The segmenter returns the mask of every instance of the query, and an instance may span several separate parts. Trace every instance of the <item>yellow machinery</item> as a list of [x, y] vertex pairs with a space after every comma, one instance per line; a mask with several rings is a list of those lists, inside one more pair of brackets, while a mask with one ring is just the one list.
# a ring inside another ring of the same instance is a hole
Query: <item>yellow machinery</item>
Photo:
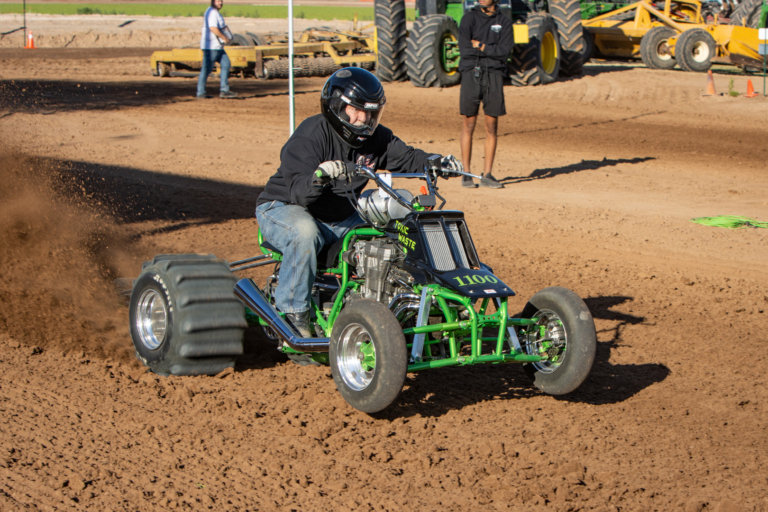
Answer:
[[[359, 31], [350, 32], [334, 31], [323, 29], [309, 29], [301, 34], [300, 38], [294, 43], [294, 76], [324, 76], [329, 75], [339, 68], [352, 65], [372, 70], [376, 60], [374, 37]], [[278, 40], [269, 44], [252, 46], [226, 46], [225, 50], [231, 62], [231, 73], [270, 79], [275, 78], [287, 78], [289, 74], [288, 46], [286, 41]], [[152, 52], [150, 62], [152, 73], [157, 76], [170, 76], [173, 72], [186, 70], [199, 71], [202, 63], [202, 50], [193, 48], [183, 48]]]
[[661, 69], [671, 69], [677, 64], [686, 71], [707, 71], [713, 62], [727, 63], [746, 67], [759, 68], [762, 64], [762, 58], [758, 52], [758, 30], [743, 26], [719, 24], [716, 16], [704, 19], [700, 2], [696, 0], [675, 0], [664, 2], [660, 8], [646, 1], [639, 1], [582, 22], [590, 42], [593, 46], [595, 56], [627, 58], [641, 58], [647, 67]]

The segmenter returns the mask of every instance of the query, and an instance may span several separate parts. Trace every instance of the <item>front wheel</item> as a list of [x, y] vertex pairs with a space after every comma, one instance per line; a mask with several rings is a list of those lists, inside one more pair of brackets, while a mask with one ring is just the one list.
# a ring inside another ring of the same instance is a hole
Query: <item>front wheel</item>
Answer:
[[459, 84], [461, 77], [458, 69], [459, 59], [458, 36], [458, 27], [454, 19], [446, 15], [428, 15], [417, 18], [407, 38], [406, 57], [406, 65], [408, 77], [413, 84], [418, 87], [447, 87]]
[[402, 389], [407, 371], [407, 349], [401, 326], [387, 307], [380, 303], [365, 299], [357, 299], [347, 304], [334, 323], [332, 331], [329, 352], [331, 370], [333, 378], [339, 391], [346, 401], [355, 408], [366, 413], [373, 413], [383, 410], [394, 402]]
[[677, 36], [677, 32], [670, 28], [665, 26], [655, 26], [642, 37], [640, 47], [640, 53], [642, 62], [649, 68], [654, 69], [673, 69], [676, 63], [669, 40]]
[[526, 305], [521, 316], [525, 318], [536, 318], [536, 323], [520, 329], [519, 337], [523, 350], [529, 355], [546, 355], [547, 359], [526, 365], [526, 372], [532, 377], [535, 387], [550, 395], [562, 395], [572, 392], [582, 384], [591, 370], [594, 361], [596, 349], [596, 334], [592, 315], [583, 300], [570, 290], [559, 287], [550, 287], [542, 290], [535, 294]]

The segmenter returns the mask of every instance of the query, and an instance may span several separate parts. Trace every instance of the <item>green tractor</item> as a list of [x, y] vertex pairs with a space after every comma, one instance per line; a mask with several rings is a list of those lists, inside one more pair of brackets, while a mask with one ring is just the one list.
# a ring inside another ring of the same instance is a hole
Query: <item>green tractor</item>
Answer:
[[[377, 31], [377, 61], [376, 72], [381, 81], [396, 81], [408, 79], [418, 87], [445, 87], [458, 84], [460, 80], [459, 66], [458, 27], [464, 12], [474, 7], [478, 0], [416, 0], [418, 15], [409, 33], [406, 29], [405, 0], [375, 0], [375, 23]], [[584, 56], [585, 45], [581, 19], [581, 8], [579, 0], [498, 0], [498, 8], [515, 22], [515, 45], [508, 59], [509, 78], [512, 84], [519, 86], [551, 83], [560, 77], [581, 75]]]

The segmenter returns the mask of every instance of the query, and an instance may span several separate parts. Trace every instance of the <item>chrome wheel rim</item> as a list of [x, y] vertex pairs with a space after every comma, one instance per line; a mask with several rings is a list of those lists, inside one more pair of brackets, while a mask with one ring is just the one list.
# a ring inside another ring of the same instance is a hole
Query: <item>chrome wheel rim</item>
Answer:
[[371, 383], [375, 374], [376, 354], [374, 344], [370, 334], [365, 327], [357, 323], [351, 323], [344, 328], [339, 337], [339, 348], [336, 358], [340, 377], [349, 388], [356, 391], [361, 391], [367, 388]]
[[567, 346], [567, 334], [561, 318], [553, 311], [549, 309], [540, 309], [532, 316], [537, 319], [536, 324], [527, 327], [521, 340], [525, 352], [532, 355], [547, 355], [547, 359], [531, 363], [540, 373], [554, 373], [563, 363]]
[[148, 350], [156, 350], [164, 342], [168, 328], [168, 309], [163, 296], [159, 291], [150, 288], [143, 291], [138, 302], [135, 326], [141, 342]]

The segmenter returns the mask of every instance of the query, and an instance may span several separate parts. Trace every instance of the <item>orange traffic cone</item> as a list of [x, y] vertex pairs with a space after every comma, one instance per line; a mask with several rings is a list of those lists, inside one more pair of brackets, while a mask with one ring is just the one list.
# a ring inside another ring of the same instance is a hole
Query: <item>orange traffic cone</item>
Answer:
[[27, 41], [24, 47], [26, 49], [33, 49], [37, 48], [35, 46], [33, 34], [30, 31], [27, 36]]
[[751, 98], [758, 96], [758, 93], [755, 92], [754, 89], [751, 79], [748, 79], [746, 97]]
[[711, 96], [717, 95], [716, 94], [714, 83], [713, 75], [711, 70], [708, 70], [708, 75], [707, 86], [706, 91], [704, 95]]

